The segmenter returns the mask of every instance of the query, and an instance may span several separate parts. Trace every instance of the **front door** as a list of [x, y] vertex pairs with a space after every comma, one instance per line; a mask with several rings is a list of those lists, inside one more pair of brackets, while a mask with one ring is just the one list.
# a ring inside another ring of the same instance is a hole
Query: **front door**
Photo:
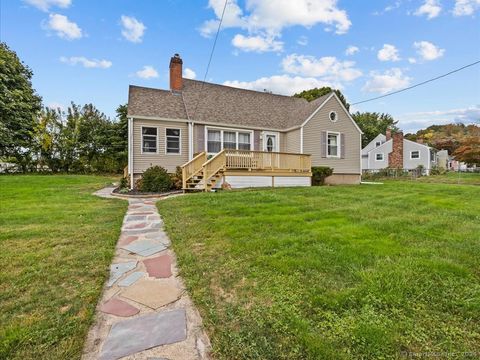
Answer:
[[277, 135], [275, 134], [266, 134], [265, 136], [264, 147], [264, 151], [271, 152], [278, 152], [278, 142]]

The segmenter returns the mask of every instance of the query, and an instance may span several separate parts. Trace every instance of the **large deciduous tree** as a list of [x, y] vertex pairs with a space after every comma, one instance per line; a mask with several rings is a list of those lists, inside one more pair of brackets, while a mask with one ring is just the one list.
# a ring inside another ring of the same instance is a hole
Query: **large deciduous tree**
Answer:
[[357, 112], [351, 115], [355, 121], [363, 132], [362, 141], [362, 147], [364, 147], [374, 139], [379, 133], [385, 134], [388, 127], [394, 132], [398, 131], [397, 123], [391, 115], [386, 113], [368, 112]]
[[331, 87], [323, 87], [319, 88], [314, 88], [309, 90], [305, 90], [299, 93], [294, 94], [294, 97], [301, 98], [303, 98], [310, 102], [318, 98], [327, 94], [331, 93], [332, 91], [335, 92], [347, 110], [349, 110], [350, 106], [343, 94], [342, 94], [340, 90], [336, 89], [332, 89]]
[[32, 86], [31, 80], [33, 73], [26, 65], [22, 63], [15, 52], [11, 50], [5, 43], [1, 42], [0, 45], [0, 157], [5, 159], [14, 158], [25, 172], [31, 158], [31, 149], [35, 119], [41, 108], [41, 99], [36, 93]]

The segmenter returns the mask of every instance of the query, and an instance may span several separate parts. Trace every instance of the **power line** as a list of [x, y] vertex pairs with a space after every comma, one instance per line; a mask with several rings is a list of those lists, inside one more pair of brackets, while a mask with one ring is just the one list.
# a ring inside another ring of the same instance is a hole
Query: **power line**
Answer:
[[406, 88], [402, 89], [386, 94], [365, 100], [350, 104], [352, 105], [356, 105], [376, 100], [382, 98], [386, 97], [406, 91], [417, 87], [434, 81], [460, 71], [466, 68], [476, 65], [480, 63], [480, 59], [479, 61], [474, 62], [456, 69], [442, 75], [436, 77], [416, 84]]
[[222, 13], [219, 23], [210, 55], [205, 74], [202, 83], [198, 97], [194, 112], [193, 111], [192, 118], [195, 119], [195, 115], [201, 98], [201, 94], [209, 71], [210, 66], [218, 38], [223, 20], [228, 1], [229, 0], [225, 0], [225, 2]]

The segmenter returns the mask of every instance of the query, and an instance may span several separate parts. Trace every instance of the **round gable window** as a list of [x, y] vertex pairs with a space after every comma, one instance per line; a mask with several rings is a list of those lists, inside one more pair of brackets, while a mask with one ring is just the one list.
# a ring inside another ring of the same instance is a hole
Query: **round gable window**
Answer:
[[332, 111], [329, 113], [329, 117], [332, 122], [336, 122], [337, 120], [337, 113], [334, 111]]

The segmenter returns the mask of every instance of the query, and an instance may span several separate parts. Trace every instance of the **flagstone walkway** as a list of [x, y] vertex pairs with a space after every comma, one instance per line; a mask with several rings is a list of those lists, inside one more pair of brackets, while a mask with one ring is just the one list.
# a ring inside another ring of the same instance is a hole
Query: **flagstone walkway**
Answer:
[[[96, 319], [88, 335], [82, 359], [86, 360], [95, 359], [107, 360], [114, 359], [170, 359], [201, 360], [209, 358], [209, 340], [203, 330], [201, 318], [185, 290], [181, 279], [178, 275], [174, 252], [169, 249], [170, 241], [163, 229], [163, 223], [155, 205], [156, 199], [129, 199], [129, 206], [123, 222], [121, 235], [117, 245], [115, 257], [110, 269], [110, 278], [106, 284], [100, 301], [97, 307]], [[111, 188], [107, 188], [94, 193], [99, 196], [110, 197]]]

